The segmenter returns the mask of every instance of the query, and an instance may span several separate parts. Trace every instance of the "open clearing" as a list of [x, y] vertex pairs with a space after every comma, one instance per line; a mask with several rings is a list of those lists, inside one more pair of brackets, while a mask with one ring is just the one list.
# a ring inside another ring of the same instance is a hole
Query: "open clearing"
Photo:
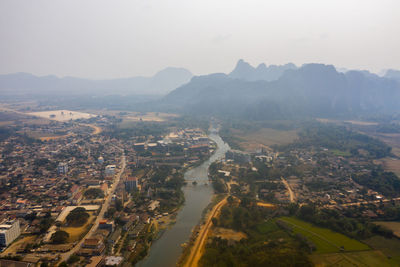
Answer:
[[329, 229], [322, 228], [314, 226], [311, 224], [292, 217], [284, 217], [280, 219], [286, 222], [293, 227], [293, 231], [296, 233], [299, 233], [306, 237], [314, 243], [316, 247], [316, 253], [327, 253], [340, 252], [341, 248], [344, 248], [345, 251], [357, 251], [368, 250], [370, 249], [367, 245], [338, 233], [334, 232]]
[[382, 164], [385, 170], [394, 172], [394, 173], [400, 177], [400, 159], [388, 157], [379, 160], [375, 160], [374, 163], [378, 164]]
[[393, 231], [393, 234], [399, 238], [400, 238], [400, 222], [398, 222], [392, 221], [394, 222], [388, 221], [376, 221], [378, 222], [374, 222], [374, 223], [385, 227]]
[[235, 231], [234, 230], [220, 227], [215, 227], [217, 228], [213, 229], [213, 236], [219, 237], [223, 239], [238, 241], [239, 241], [242, 239], [246, 239], [247, 237], [246, 233]]
[[2, 256], [10, 255], [15, 255], [20, 247], [29, 243], [33, 243], [35, 241], [36, 237], [37, 236], [26, 236], [19, 239], [18, 239], [14, 242], [4, 251], [0, 254]]
[[257, 206], [269, 208], [275, 209], [276, 207], [276, 205], [269, 203], [261, 202], [257, 202]]
[[84, 234], [89, 230], [89, 226], [93, 221], [95, 219], [95, 215], [94, 217], [90, 212], [90, 216], [88, 220], [83, 226], [77, 227], [60, 227], [60, 230], [66, 231], [70, 236], [69, 237], [68, 242], [73, 243], [71, 242], [79, 241]]
[[74, 111], [66, 110], [55, 110], [51, 111], [33, 112], [27, 114], [38, 117], [45, 118], [62, 122], [65, 121], [81, 119], [89, 119], [97, 116], [97, 115], [86, 113]]
[[333, 253], [329, 254], [315, 254], [310, 256], [315, 266], [337, 266], [341, 267], [367, 266], [373, 267], [378, 266], [382, 267], [391, 266], [396, 266], [392, 261], [388, 260], [386, 256], [382, 252], [378, 251], [361, 251], [359, 252]]
[[235, 138], [239, 139], [239, 146], [245, 150], [253, 150], [260, 147], [260, 146], [269, 147], [273, 145], [282, 145], [291, 143], [298, 138], [297, 131], [293, 130], [278, 130], [270, 128], [263, 128], [254, 132], [246, 133], [242, 131], [234, 129], [232, 132]]

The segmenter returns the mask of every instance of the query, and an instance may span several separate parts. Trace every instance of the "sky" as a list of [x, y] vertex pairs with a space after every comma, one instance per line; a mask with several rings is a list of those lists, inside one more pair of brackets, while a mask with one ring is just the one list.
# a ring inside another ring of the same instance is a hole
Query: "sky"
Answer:
[[126, 0], [0, 0], [0, 74], [27, 72], [39, 75], [71, 76], [96, 79], [116, 78], [142, 75], [149, 76], [168, 66], [187, 68], [196, 75], [218, 72], [231, 72], [239, 58], [255, 66], [261, 63], [278, 65], [292, 62], [298, 65], [306, 63], [323, 63], [351, 69], [367, 69], [375, 73], [388, 68], [400, 69], [400, 0], [242, 0]]

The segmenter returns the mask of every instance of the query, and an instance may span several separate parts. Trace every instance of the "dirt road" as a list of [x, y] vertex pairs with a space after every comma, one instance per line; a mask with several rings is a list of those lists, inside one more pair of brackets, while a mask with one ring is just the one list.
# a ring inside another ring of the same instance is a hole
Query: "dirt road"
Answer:
[[188, 259], [184, 265], [186, 267], [196, 267], [198, 266], [198, 262], [200, 259], [202, 255], [202, 251], [204, 247], [206, 241], [211, 227], [212, 225], [212, 218], [217, 217], [219, 214], [221, 209], [227, 202], [227, 197], [226, 197], [220, 201], [217, 205], [215, 205], [211, 212], [205, 224], [200, 230], [199, 234], [195, 241], [194, 245], [191, 251]]
[[281, 179], [287, 189], [289, 193], [290, 198], [290, 202], [293, 202], [291, 203], [295, 202], [295, 197], [293, 192], [290, 186], [286, 180], [282, 177], [281, 178]]

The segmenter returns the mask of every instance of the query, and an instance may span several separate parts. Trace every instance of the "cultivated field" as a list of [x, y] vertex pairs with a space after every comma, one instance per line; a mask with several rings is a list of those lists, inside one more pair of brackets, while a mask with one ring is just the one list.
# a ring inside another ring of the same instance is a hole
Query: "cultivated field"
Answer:
[[293, 227], [293, 230], [295, 233], [299, 233], [306, 237], [315, 244], [316, 248], [316, 253], [327, 253], [340, 252], [342, 248], [346, 251], [357, 251], [368, 250], [370, 249], [367, 245], [343, 235], [339, 233], [334, 232], [329, 229], [322, 228], [314, 226], [311, 224], [292, 217], [284, 217], [280, 219], [286, 222]]
[[396, 238], [394, 238], [388, 239], [381, 236], [375, 236], [373, 237], [363, 241], [373, 248], [379, 250], [393, 262], [396, 263], [392, 266], [400, 266], [400, 240]]
[[394, 235], [400, 238], [400, 222], [392, 221], [376, 221], [378, 222], [374, 222], [374, 223], [385, 227], [393, 231]]
[[278, 130], [270, 128], [263, 128], [254, 132], [247, 133], [243, 131], [234, 129], [232, 131], [234, 137], [238, 139], [240, 147], [245, 150], [253, 150], [259, 148], [261, 146], [265, 147], [269, 147], [273, 145], [281, 145], [288, 144], [294, 141], [298, 136], [296, 130]]
[[397, 266], [387, 258], [382, 252], [370, 250], [370, 251], [351, 252], [341, 253], [317, 254], [311, 255], [311, 259], [316, 266], [336, 266], [343, 267], [366, 266], [373, 267], [378, 266], [382, 267], [391, 266]]

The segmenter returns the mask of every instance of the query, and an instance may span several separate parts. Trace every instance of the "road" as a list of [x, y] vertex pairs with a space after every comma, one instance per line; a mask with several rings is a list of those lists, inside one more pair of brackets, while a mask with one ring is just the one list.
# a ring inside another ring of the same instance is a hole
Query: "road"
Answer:
[[100, 221], [104, 219], [104, 215], [106, 211], [107, 211], [113, 195], [119, 183], [126, 166], [126, 159], [125, 154], [123, 154], [121, 160], [121, 167], [120, 171], [116, 174], [113, 185], [111, 187], [105, 201], [102, 206], [100, 211], [92, 227], [91, 228], [83, 238], [69, 251], [60, 255], [61, 257], [60, 262], [68, 260], [68, 258], [79, 250], [85, 239], [86, 239], [92, 236], [92, 234], [96, 231]]
[[195, 241], [194, 245], [190, 253], [189, 257], [184, 266], [187, 267], [194, 267], [198, 266], [198, 261], [199, 261], [202, 254], [202, 251], [208, 236], [208, 234], [212, 225], [212, 218], [217, 217], [219, 214], [221, 209], [227, 202], [228, 195], [225, 198], [220, 201], [217, 205], [215, 205], [210, 214], [205, 224], [200, 230], [199, 234]]
[[287, 189], [289, 193], [290, 198], [290, 202], [294, 203], [295, 201], [295, 197], [293, 192], [290, 186], [286, 180], [282, 177], [281, 178], [281, 179]]

